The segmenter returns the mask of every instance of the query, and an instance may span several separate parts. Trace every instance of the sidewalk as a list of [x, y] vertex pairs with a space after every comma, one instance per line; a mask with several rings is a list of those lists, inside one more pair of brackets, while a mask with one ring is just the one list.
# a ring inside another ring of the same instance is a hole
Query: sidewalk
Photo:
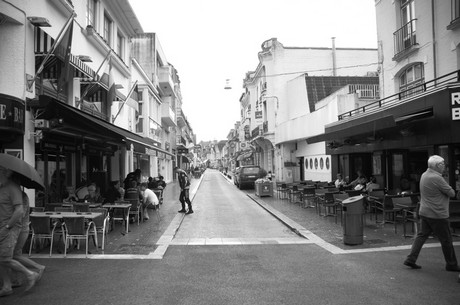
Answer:
[[[340, 215], [336, 225], [334, 217], [323, 217], [318, 215], [315, 208], [303, 208], [297, 203], [293, 203], [286, 199], [278, 199], [275, 191], [272, 197], [257, 197], [254, 190], [244, 190], [247, 194], [253, 200], [287, 225], [294, 231], [308, 238], [308, 233], [310, 232], [327, 242], [343, 250], [406, 246], [411, 246], [414, 239], [413, 237], [403, 237], [403, 224], [397, 224], [397, 234], [395, 232], [393, 223], [388, 223], [384, 225], [375, 222], [375, 217], [371, 221], [369, 213], [365, 215], [363, 230], [363, 243], [360, 245], [345, 245], [343, 242], [343, 228], [340, 222]], [[411, 224], [406, 224], [407, 235], [413, 234]], [[427, 243], [440, 243], [436, 238], [430, 238]], [[460, 237], [453, 237], [454, 242], [460, 242]]]

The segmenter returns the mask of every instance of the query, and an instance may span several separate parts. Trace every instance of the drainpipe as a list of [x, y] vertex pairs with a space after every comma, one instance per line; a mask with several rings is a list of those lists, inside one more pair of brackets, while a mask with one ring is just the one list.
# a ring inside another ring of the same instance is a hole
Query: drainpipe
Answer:
[[431, 4], [432, 20], [432, 37], [433, 57], [433, 71], [434, 75], [433, 79], [436, 79], [437, 77], [437, 61], [436, 46], [436, 42], [435, 23], [435, 7], [434, 0], [431, 0]]
[[332, 54], [333, 70], [333, 76], [337, 76], [336, 65], [336, 52], [335, 41], [335, 37], [331, 37], [332, 41]]

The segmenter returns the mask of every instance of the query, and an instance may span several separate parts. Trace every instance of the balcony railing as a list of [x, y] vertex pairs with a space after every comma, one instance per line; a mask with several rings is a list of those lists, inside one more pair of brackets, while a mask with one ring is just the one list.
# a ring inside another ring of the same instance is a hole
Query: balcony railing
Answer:
[[416, 37], [416, 19], [411, 20], [393, 34], [394, 36], [394, 51], [395, 57], [404, 51], [408, 49], [417, 44]]
[[413, 83], [405, 90], [403, 90], [395, 94], [366, 105], [344, 113], [338, 115], [338, 120], [344, 120], [351, 117], [355, 117], [359, 115], [376, 113], [380, 111], [384, 108], [390, 108], [397, 105], [402, 102], [400, 101], [410, 97], [413, 98], [424, 93], [429, 93], [436, 90], [441, 87], [446, 85], [450, 83], [460, 82], [460, 70], [458, 70], [445, 75], [427, 82], [419, 83]]

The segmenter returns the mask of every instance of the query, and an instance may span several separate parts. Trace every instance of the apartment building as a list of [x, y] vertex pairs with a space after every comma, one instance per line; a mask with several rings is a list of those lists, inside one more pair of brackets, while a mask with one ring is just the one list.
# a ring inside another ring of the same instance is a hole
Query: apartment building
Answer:
[[379, 57], [379, 74], [382, 99], [374, 103], [339, 114], [337, 122], [326, 125], [324, 134], [309, 140], [310, 142], [327, 141], [326, 152], [330, 155], [334, 172], [340, 171], [350, 176], [358, 170], [362, 170], [366, 175], [376, 176], [379, 184], [393, 191], [401, 191], [403, 187], [401, 181], [410, 181], [410, 189], [417, 192], [421, 174], [426, 170], [428, 155], [437, 154], [445, 158], [448, 169], [445, 178], [456, 190], [460, 191], [460, 136], [457, 131], [460, 127], [459, 92], [460, 1], [400, 0], [391, 1], [375, 0], [377, 22]]

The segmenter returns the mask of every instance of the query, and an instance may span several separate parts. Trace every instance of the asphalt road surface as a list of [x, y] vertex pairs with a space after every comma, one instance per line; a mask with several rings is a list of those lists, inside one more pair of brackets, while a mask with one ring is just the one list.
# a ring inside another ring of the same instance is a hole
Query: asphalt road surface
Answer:
[[165, 245], [165, 251], [161, 259], [56, 259], [36, 259], [48, 267], [40, 283], [29, 292], [22, 294], [19, 287], [12, 296], [0, 298], [0, 305], [16, 304], [197, 304], [443, 304], [460, 305], [460, 284], [456, 282], [458, 274], [445, 271], [441, 248], [437, 247], [423, 249], [418, 263], [424, 267], [420, 270], [411, 270], [401, 265], [408, 250], [337, 254], [331, 253], [314, 241], [298, 236], [254, 202], [216, 171], [207, 171], [193, 201], [195, 213], [184, 217], [173, 237]]

